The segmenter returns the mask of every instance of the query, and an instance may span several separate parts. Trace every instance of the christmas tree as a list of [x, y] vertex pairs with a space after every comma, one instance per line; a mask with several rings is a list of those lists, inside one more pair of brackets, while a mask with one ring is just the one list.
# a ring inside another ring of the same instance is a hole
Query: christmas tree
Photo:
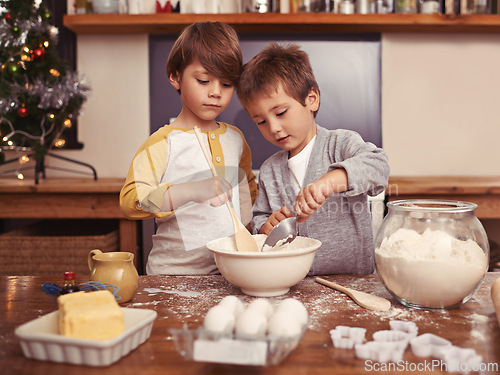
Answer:
[[89, 89], [88, 85], [74, 72], [69, 71], [68, 62], [60, 58], [56, 49], [58, 41], [58, 29], [51, 24], [51, 13], [41, 0], [0, 0], [0, 165], [5, 161], [5, 150], [12, 150], [21, 155], [18, 159], [21, 164], [33, 156], [36, 162], [36, 182], [39, 171], [45, 173], [44, 160], [50, 150], [64, 145], [63, 131], [74, 123], [87, 96]]

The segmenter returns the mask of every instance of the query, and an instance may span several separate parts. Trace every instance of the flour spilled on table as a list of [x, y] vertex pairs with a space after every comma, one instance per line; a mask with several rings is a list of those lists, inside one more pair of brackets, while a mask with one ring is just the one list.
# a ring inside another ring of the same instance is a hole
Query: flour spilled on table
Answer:
[[490, 320], [488, 316], [474, 313], [470, 315], [470, 319], [472, 326], [471, 335], [475, 340], [485, 341], [487, 337], [488, 333], [491, 329], [489, 326], [489, 322]]
[[[309, 329], [315, 332], [327, 332], [339, 324], [345, 324], [346, 319], [353, 321], [353, 325], [362, 325], [376, 317], [380, 322], [380, 329], [389, 329], [389, 320], [424, 321], [429, 322], [430, 311], [407, 308], [395, 303], [392, 298], [393, 305], [389, 311], [371, 311], [358, 306], [351, 298], [344, 294], [326, 287], [318, 289], [317, 284], [313, 278], [307, 278], [300, 282], [300, 289], [293, 286], [287, 294], [269, 298], [270, 303], [276, 305], [285, 298], [296, 298], [304, 304], [309, 314]], [[130, 303], [127, 307], [160, 308], [166, 310], [156, 319], [174, 319], [188, 324], [189, 328], [196, 328], [201, 324], [208, 309], [220, 302], [224, 296], [235, 295], [246, 304], [257, 298], [242, 294], [240, 289], [227, 282], [223, 277], [212, 279], [189, 279], [169, 285], [151, 287], [138, 290], [137, 294], [142, 295], [139, 301]], [[390, 298], [384, 286], [377, 278], [350, 280], [349, 284], [345, 286], [383, 297]], [[445, 309], [440, 318], [449, 319], [449, 313]], [[333, 319], [328, 319], [329, 323], [324, 323], [324, 315], [331, 315]], [[346, 304], [352, 307], [351, 311], [344, 308]], [[309, 293], [314, 289], [314, 297]], [[168, 340], [173, 339], [169, 335]]]
[[159, 293], [174, 294], [176, 294], [182, 297], [193, 297], [202, 295], [202, 293], [193, 291], [186, 291], [172, 290], [168, 290], [156, 288], [144, 288], [144, 292], [150, 293], [149, 294], [149, 296], [154, 296]]
[[[188, 324], [189, 328], [196, 328], [202, 321], [207, 310], [222, 299], [224, 295], [231, 294], [235, 294], [239, 289], [226, 282], [223, 278], [211, 279], [199, 278], [193, 277], [181, 282], [177, 280], [172, 284], [166, 279], [153, 287], [139, 289], [136, 294], [139, 298], [128, 304], [126, 307], [153, 308], [157, 311], [162, 311], [156, 319], [171, 319]], [[172, 336], [167, 336], [166, 339], [171, 340]]]

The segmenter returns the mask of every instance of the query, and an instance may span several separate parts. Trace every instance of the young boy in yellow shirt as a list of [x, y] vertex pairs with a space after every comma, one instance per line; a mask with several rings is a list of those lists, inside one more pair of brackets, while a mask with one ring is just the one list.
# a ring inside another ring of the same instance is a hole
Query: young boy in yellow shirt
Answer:
[[[241, 131], [232, 125], [216, 121], [216, 117], [226, 109], [232, 97], [242, 69], [242, 54], [237, 34], [230, 26], [217, 22], [200, 22], [187, 27], [175, 42], [167, 61], [167, 75], [171, 84], [179, 93], [182, 103], [182, 110], [172, 123], [161, 128], [149, 137], [136, 153], [120, 196], [120, 204], [125, 216], [134, 219], [156, 218], [157, 229], [146, 268], [147, 274], [166, 274], [175, 275], [212, 274], [218, 272], [212, 254], [205, 246], [209, 241], [234, 234], [234, 229], [229, 211], [223, 203], [232, 198], [234, 207], [244, 223], [249, 223], [251, 215], [251, 207], [256, 195], [256, 182], [251, 167], [251, 153]], [[199, 143], [193, 130], [194, 126], [200, 127], [206, 147], [210, 150], [219, 177], [215, 183]]]

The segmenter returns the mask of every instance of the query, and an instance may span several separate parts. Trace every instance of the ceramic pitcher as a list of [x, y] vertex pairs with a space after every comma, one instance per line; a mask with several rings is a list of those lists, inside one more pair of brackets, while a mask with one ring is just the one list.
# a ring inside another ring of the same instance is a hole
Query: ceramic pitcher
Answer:
[[109, 283], [119, 288], [117, 295], [119, 296], [118, 302], [123, 303], [131, 300], [138, 286], [138, 273], [133, 263], [134, 255], [128, 252], [102, 252], [98, 249], [93, 249], [88, 256], [88, 263], [90, 271], [90, 280], [102, 283]]

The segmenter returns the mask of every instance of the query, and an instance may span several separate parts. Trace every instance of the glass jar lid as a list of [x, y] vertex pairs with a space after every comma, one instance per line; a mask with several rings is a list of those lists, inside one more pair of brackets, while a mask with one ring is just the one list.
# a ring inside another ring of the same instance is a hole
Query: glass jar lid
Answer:
[[454, 213], [472, 212], [477, 208], [477, 204], [471, 202], [448, 200], [424, 199], [410, 199], [408, 200], [402, 200], [392, 201], [387, 203], [388, 208], [398, 211], [405, 211], [410, 212], [410, 211], [431, 212]]

